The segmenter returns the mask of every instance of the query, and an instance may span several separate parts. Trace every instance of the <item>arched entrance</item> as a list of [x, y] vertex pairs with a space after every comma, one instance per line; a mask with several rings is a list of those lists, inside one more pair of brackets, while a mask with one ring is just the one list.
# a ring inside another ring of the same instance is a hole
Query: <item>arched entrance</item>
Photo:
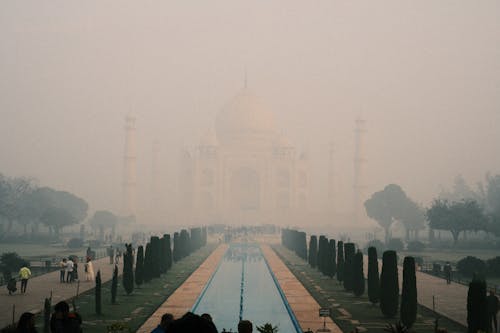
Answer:
[[258, 173], [254, 170], [250, 168], [240, 168], [233, 173], [231, 179], [231, 195], [233, 208], [237, 210], [259, 210], [260, 206], [260, 179]]

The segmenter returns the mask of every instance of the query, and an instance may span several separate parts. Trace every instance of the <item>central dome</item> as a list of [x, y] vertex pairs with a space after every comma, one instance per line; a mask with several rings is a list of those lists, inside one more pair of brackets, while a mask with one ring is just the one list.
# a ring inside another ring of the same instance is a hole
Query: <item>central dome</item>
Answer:
[[262, 103], [257, 96], [253, 94], [246, 88], [239, 93], [227, 104], [223, 107], [221, 111], [217, 114], [215, 126], [218, 140], [224, 143], [242, 143], [242, 141], [272, 141], [276, 133], [275, 126], [274, 116]]

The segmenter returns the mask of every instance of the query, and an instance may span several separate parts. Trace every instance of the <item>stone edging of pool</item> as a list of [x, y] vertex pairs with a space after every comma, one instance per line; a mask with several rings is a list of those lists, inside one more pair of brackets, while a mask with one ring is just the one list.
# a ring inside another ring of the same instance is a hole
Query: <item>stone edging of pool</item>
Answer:
[[210, 255], [186, 280], [163, 304], [159, 306], [157, 310], [150, 316], [136, 332], [141, 333], [149, 333], [159, 325], [161, 317], [164, 313], [172, 313], [177, 319], [190, 310], [207, 284], [207, 283], [217, 268], [228, 246], [225, 244], [220, 244]]
[[[268, 244], [261, 244], [262, 252], [269, 266], [270, 270], [275, 277], [288, 303], [303, 331], [311, 330], [315, 332], [319, 329], [323, 328], [323, 318], [319, 318], [319, 312], [320, 306], [312, 296], [271, 248]], [[328, 317], [326, 320], [327, 328], [336, 333], [340, 333], [343, 331]]]

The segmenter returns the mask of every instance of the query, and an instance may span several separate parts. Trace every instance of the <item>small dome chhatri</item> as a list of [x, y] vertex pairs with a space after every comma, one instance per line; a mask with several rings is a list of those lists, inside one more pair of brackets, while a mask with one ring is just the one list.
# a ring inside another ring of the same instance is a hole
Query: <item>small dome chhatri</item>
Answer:
[[217, 116], [215, 125], [217, 134], [217, 138], [221, 141], [228, 143], [235, 140], [248, 139], [252, 137], [260, 138], [265, 137], [271, 138], [276, 134], [274, 116], [260, 100], [257, 96], [250, 92], [248, 88], [243, 88], [229, 103], [224, 106]]

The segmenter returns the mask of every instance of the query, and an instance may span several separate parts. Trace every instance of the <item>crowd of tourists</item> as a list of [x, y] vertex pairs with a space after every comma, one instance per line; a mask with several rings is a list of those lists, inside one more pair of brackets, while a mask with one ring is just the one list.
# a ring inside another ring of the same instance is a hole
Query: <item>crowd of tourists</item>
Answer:
[[[201, 315], [197, 315], [191, 312], [188, 312], [180, 318], [175, 319], [173, 315], [169, 313], [164, 314], [161, 318], [161, 323], [150, 333], [188, 333], [192, 332], [207, 333], [219, 333], [214, 323], [210, 314], [206, 313]], [[248, 320], [241, 320], [238, 325], [238, 333], [253, 333], [253, 324]], [[230, 333], [224, 330], [220, 333]]]
[[[68, 258], [64, 258], [59, 262], [60, 274], [60, 283], [71, 283], [79, 280], [78, 267], [78, 257], [70, 257]], [[95, 276], [91, 257], [87, 255], [84, 265], [85, 281], [93, 281]]]

